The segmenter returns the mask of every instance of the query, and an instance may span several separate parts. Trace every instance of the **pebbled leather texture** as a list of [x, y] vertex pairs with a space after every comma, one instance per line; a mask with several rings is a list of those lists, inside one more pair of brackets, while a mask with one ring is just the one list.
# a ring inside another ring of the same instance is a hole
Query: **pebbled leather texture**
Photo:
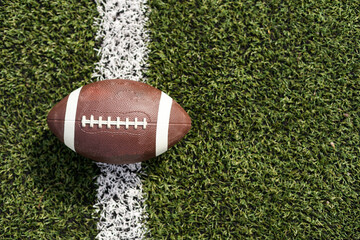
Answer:
[[[84, 86], [81, 90], [77, 107], [75, 127], [75, 151], [80, 154], [86, 157], [97, 161], [115, 164], [133, 163], [143, 161], [155, 157], [155, 153], [157, 118], [161, 91], [147, 84], [129, 80], [114, 79], [116, 80], [106, 80], [93, 83]], [[182, 107], [173, 100], [170, 114], [168, 138], [168, 146], [169, 148], [182, 139], [191, 128], [191, 119]], [[55, 106], [50, 112], [47, 119], [50, 130], [63, 142], [64, 119], [67, 100], [67, 96]], [[88, 120], [91, 115], [97, 120], [101, 117], [105, 122], [110, 116], [112, 121], [115, 121], [118, 116], [122, 122], [128, 117], [128, 121], [134, 121], [136, 117], [140, 121], [146, 118], [147, 125], [145, 129], [139, 125], [136, 130], [131, 124], [127, 129], [122, 124], [119, 129], [115, 126], [108, 127], [103, 123], [101, 129], [97, 123], [91, 128], [89, 123], [82, 127], [81, 120], [85, 115]]]

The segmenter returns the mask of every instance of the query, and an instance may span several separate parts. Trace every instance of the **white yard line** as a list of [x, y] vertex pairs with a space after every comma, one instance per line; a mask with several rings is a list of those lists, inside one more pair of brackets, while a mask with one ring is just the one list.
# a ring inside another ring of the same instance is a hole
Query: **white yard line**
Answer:
[[[93, 75], [97, 80], [101, 80], [118, 78], [127, 79], [138, 81], [145, 81], [142, 74], [146, 65], [146, 59], [148, 52], [147, 45], [149, 38], [144, 26], [147, 20], [145, 15], [146, 9], [146, 0], [96, 0], [99, 17], [95, 22], [98, 28], [96, 39], [101, 40], [101, 47], [98, 51], [101, 57], [100, 61], [96, 65], [95, 71]], [[99, 231], [97, 238], [102, 240], [119, 239], [143, 239], [147, 231], [144, 221], [146, 219], [146, 215], [142, 185], [139, 175], [141, 172], [141, 163], [124, 165], [113, 165], [98, 163], [101, 173], [96, 180], [98, 186], [97, 195], [97, 201], [94, 206], [100, 214], [100, 218], [97, 227]]]

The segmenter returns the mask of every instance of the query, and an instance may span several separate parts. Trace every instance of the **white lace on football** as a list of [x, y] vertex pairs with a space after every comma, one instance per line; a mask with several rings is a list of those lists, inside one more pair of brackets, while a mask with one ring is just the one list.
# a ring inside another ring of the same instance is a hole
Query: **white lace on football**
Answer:
[[129, 129], [129, 125], [134, 127], [134, 129], [138, 129], [138, 126], [142, 126], [143, 129], [146, 129], [147, 123], [146, 117], [145, 119], [144, 117], [142, 121], [138, 121], [138, 118], [134, 118], [134, 121], [130, 121], [129, 118], [125, 118], [125, 121], [120, 121], [120, 117], [116, 117], [116, 121], [112, 121], [110, 116], [108, 116], [106, 120], [102, 120], [104, 119], [100, 115], [98, 120], [94, 119], [94, 115], [91, 115], [89, 120], [85, 117], [87, 116], [82, 116], [82, 120], [81, 121], [82, 127], [86, 127], [88, 123], [90, 126], [90, 128], [93, 128], [95, 124], [96, 126], [97, 124], [98, 128], [102, 128], [102, 125], [106, 125], [107, 129], [111, 129], [111, 125], [116, 127], [116, 129], [120, 129], [121, 126], [125, 126], [125, 129]]
[[[117, 78], [128, 79], [139, 81], [144, 81], [143, 74], [146, 66], [146, 62], [148, 51], [147, 44], [149, 41], [148, 33], [145, 29], [145, 25], [147, 21], [146, 13], [146, 8], [147, 0], [96, 0], [99, 17], [95, 20], [95, 24], [98, 29], [96, 39], [101, 41], [101, 48], [97, 50], [100, 56], [100, 60], [96, 65], [93, 76], [97, 80], [113, 79]], [[125, 239], [144, 239], [148, 231], [145, 222], [147, 217], [146, 213], [145, 198], [143, 194], [141, 181], [139, 174], [143, 175], [141, 163], [120, 165], [113, 165], [102, 163], [97, 163], [100, 169], [101, 173], [96, 180], [96, 184], [98, 185], [96, 202], [94, 206], [98, 214], [98, 218], [97, 228], [99, 232], [96, 238], [100, 240]]]

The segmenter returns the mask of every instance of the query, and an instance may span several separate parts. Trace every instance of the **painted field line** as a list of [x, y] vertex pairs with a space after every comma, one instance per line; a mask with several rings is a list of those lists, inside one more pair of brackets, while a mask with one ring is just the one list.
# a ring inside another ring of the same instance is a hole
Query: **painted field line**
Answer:
[[[108, 79], [120, 78], [138, 81], [145, 81], [142, 74], [146, 65], [146, 59], [148, 52], [147, 44], [149, 40], [148, 35], [144, 26], [147, 20], [145, 15], [146, 9], [146, 0], [96, 0], [99, 16], [95, 22], [98, 28], [96, 39], [101, 40], [101, 48], [97, 50], [101, 59], [96, 65], [95, 71], [93, 75], [98, 81]], [[141, 172], [141, 164], [113, 165], [98, 163], [101, 173], [96, 179], [97, 187], [97, 201], [94, 206], [99, 213], [100, 217], [97, 227], [99, 231], [97, 238], [102, 240], [117, 239], [144, 239], [147, 232], [146, 226], [143, 225], [146, 215], [142, 185], [139, 175]]]

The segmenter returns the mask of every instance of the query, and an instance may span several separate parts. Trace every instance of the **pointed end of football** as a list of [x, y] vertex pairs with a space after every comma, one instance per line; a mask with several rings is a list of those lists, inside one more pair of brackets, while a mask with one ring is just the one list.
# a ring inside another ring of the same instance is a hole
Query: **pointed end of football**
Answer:
[[53, 132], [55, 136], [61, 140], [63, 143], [64, 141], [64, 123], [66, 107], [68, 96], [67, 96], [54, 106], [48, 114], [47, 119], [47, 123], [49, 127], [49, 129]]
[[191, 127], [191, 119], [189, 115], [186, 112], [179, 104], [174, 101], [173, 102], [170, 117], [169, 127], [169, 131], [168, 138], [169, 148], [176, 144], [178, 142], [190, 131]]

